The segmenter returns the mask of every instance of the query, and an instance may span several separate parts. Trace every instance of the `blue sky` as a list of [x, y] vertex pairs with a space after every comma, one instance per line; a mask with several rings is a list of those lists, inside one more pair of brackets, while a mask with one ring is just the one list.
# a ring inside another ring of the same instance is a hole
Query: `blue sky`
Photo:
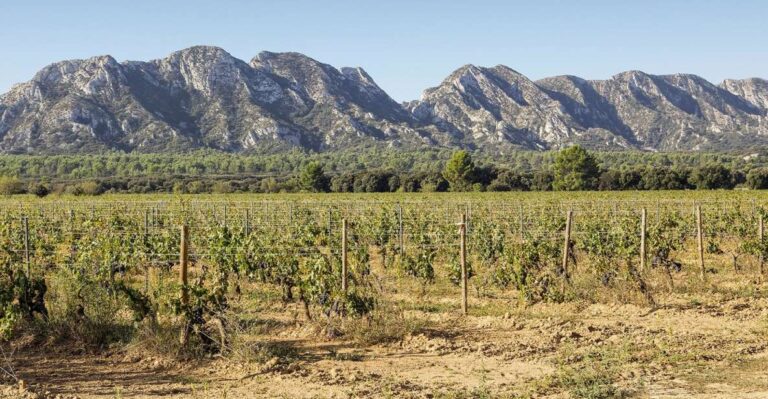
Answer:
[[754, 0], [709, 1], [657, 0], [632, 1], [572, 0], [507, 1], [495, 0], [438, 1], [424, 0], [337, 1], [305, 0], [264, 1], [210, 0], [133, 0], [129, 1], [39, 0], [2, 0], [0, 7], [0, 92], [6, 92], [14, 83], [29, 80], [37, 70], [54, 61], [108, 54], [122, 61], [160, 58], [176, 50], [199, 44], [216, 45], [247, 61], [261, 51], [298, 51], [335, 66], [361, 66], [398, 101], [418, 98], [423, 89], [437, 84], [452, 71], [466, 63], [487, 66], [505, 64], [534, 79], [561, 74], [572, 74], [592, 79], [604, 79], [624, 70], [637, 69], [656, 74], [682, 72], [698, 74], [718, 84], [724, 78], [768, 77], [768, 1]]

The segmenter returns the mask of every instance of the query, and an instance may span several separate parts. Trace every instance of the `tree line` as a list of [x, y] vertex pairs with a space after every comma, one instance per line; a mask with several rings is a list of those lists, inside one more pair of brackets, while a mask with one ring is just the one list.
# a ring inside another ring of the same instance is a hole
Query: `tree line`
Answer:
[[50, 194], [96, 195], [107, 192], [134, 193], [173, 192], [177, 193], [288, 192], [398, 192], [491, 191], [656, 190], [768, 188], [768, 166], [763, 163], [764, 155], [743, 156], [735, 154], [651, 154], [631, 152], [590, 152], [578, 145], [561, 150], [541, 153], [522, 151], [503, 158], [491, 159], [481, 153], [437, 149], [419, 153], [384, 150], [376, 155], [368, 148], [357, 154], [304, 154], [300, 152], [266, 156], [201, 153], [169, 155], [159, 154], [110, 154], [102, 156], [73, 155], [45, 157], [10, 155], [0, 156], [0, 195], [29, 193], [44, 196]]
[[454, 191], [553, 191], [610, 190], [673, 190], [696, 189], [732, 189], [740, 186], [756, 189], [768, 189], [768, 168], [757, 168], [749, 170], [733, 169], [721, 163], [710, 163], [697, 167], [639, 166], [614, 169], [601, 167], [593, 154], [578, 145], [561, 150], [557, 153], [552, 167], [531, 172], [514, 170], [493, 164], [477, 166], [467, 151], [455, 151], [440, 173], [399, 174], [382, 172], [349, 173], [331, 177], [325, 175], [321, 165], [316, 163], [308, 165], [301, 174], [299, 180], [300, 188], [307, 191], [321, 192]]

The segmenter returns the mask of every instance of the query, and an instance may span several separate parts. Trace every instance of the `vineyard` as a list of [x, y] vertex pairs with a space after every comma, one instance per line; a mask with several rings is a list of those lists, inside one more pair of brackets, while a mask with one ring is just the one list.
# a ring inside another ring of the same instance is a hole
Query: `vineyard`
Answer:
[[[270, 314], [293, 312], [292, 319], [312, 327], [312, 340], [376, 345], [397, 342], [401, 345], [438, 327], [446, 317], [456, 326], [471, 318], [490, 317], [522, 323], [525, 310], [573, 303], [630, 305], [650, 311], [668, 309], [683, 295], [763, 298], [767, 245], [764, 230], [768, 199], [760, 194], [714, 194], [685, 198], [662, 193], [638, 197], [583, 195], [450, 196], [202, 197], [109, 197], [93, 200], [2, 200], [0, 232], [1, 303], [0, 335], [9, 342], [29, 331], [47, 331], [50, 343], [102, 348], [138, 341], [152, 332], [162, 337], [165, 356], [213, 355], [231, 359], [251, 343], [253, 359], [285, 361], [279, 354], [262, 359], [265, 346], [255, 337], [246, 338], [246, 326]], [[553, 383], [535, 392], [555, 392], [558, 385]], [[400, 324], [409, 324], [401, 332], [393, 331]]]

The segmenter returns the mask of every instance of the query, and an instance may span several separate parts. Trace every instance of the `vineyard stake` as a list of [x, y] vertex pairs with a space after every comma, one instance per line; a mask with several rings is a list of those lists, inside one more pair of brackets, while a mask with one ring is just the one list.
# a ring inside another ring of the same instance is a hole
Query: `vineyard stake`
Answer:
[[[149, 228], [149, 212], [145, 208], [144, 213], [144, 245], [146, 245]], [[144, 291], [145, 295], [148, 291], [149, 285], [149, 265], [145, 267], [144, 286]]]
[[341, 272], [341, 287], [344, 294], [346, 294], [348, 289], [347, 280], [347, 222], [346, 218], [342, 220], [342, 232], [341, 259], [342, 263]]
[[472, 207], [471, 203], [468, 203], [467, 205], [466, 222], [465, 222], [467, 226], [467, 231], [471, 231], [471, 225], [472, 211]]
[[568, 261], [570, 254], [570, 246], [572, 222], [573, 211], [568, 209], [567, 213], [566, 224], [564, 235], [564, 243], [562, 265], [562, 272], [565, 277], [566, 281], [569, 281], [568, 270]]
[[26, 273], [25, 271], [27, 280], [29, 280], [31, 274], [30, 269], [30, 246], [28, 218], [27, 216], [24, 216], [22, 220], [23, 224], [24, 234], [24, 250]]
[[[181, 304], [183, 308], [187, 307], [189, 301], [188, 284], [188, 272], [187, 268], [188, 254], [188, 225], [181, 225], [180, 250], [180, 275], [179, 273], [181, 288]], [[182, 345], [186, 345], [188, 338], [188, 327], [189, 319], [187, 322], [181, 335], [180, 342]]]
[[402, 208], [401, 205], [398, 205], [398, 231], [399, 249], [400, 255], [403, 256], [404, 252], [403, 228]]
[[701, 206], [697, 205], [695, 209], [696, 211], [697, 238], [698, 245], [699, 259], [699, 264], [701, 271], [701, 279], [704, 280], [706, 276], [705, 275], [704, 252], [702, 221]]
[[466, 242], [467, 220], [467, 214], [462, 214], [460, 226], [460, 256], [461, 278], [462, 300], [462, 314], [466, 316], [468, 312], [467, 307], [467, 295], [468, 289], [467, 278], [468, 280], [466, 261]]
[[641, 222], [640, 245], [640, 271], [641, 273], [645, 271], [646, 261], [646, 227], [647, 211], [643, 207], [641, 215]]
[[245, 209], [245, 218], [244, 223], [245, 221], [244, 227], [245, 235], [248, 236], [250, 235], [250, 209]]
[[24, 237], [25, 254], [26, 276], [26, 280], [24, 287], [25, 298], [29, 299], [29, 282], [31, 274], [30, 267], [30, 262], [29, 239], [29, 234], [28, 217], [24, 215], [23, 219]]
[[660, 220], [660, 205], [659, 201], [657, 201], [656, 208], [656, 223], [659, 224]]
[[759, 257], [759, 271], [761, 279], [764, 273], [764, 256], [763, 252], [764, 252], [763, 248], [764, 244], [764, 223], [763, 216], [759, 214], [758, 229], [758, 236], [760, 244], [759, 247], [760, 252]]
[[525, 241], [524, 240], [524, 218], [523, 207], [521, 203], [519, 206], [519, 222], [520, 230], [519, 234], [521, 242]]

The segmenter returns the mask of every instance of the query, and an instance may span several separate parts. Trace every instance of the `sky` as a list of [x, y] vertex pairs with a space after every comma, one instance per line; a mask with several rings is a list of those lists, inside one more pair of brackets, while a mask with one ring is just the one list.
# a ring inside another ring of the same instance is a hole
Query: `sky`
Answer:
[[589, 79], [605, 79], [625, 70], [640, 70], [654, 74], [695, 73], [717, 84], [725, 78], [768, 77], [768, 0], [693, 1], [679, 0], [608, 1], [600, 0], [560, 1], [438, 0], [293, 0], [271, 1], [222, 0], [131, 0], [127, 1], [43, 0], [1, 0], [0, 13], [0, 92], [6, 92], [13, 84], [29, 80], [40, 68], [56, 61], [108, 54], [121, 61], [157, 59], [192, 45], [216, 45], [247, 62], [261, 51], [297, 51], [334, 66], [361, 66], [397, 101], [418, 99], [424, 89], [437, 85], [454, 70], [465, 64], [484, 66], [506, 65], [533, 79], [569, 74]]

